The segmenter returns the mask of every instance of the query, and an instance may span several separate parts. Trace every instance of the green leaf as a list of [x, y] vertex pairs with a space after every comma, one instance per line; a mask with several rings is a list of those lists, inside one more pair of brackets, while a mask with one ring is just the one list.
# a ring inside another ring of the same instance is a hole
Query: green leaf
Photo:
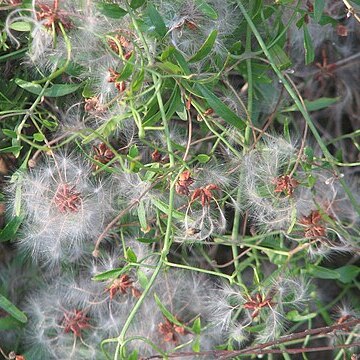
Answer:
[[3, 153], [12, 153], [14, 154], [19, 152], [23, 147], [24, 146], [12, 146], [8, 147], [0, 149], [0, 154]]
[[157, 239], [149, 238], [137, 238], [137, 242], [138, 241], [142, 243], [150, 244], [151, 243], [158, 242], [158, 240]]
[[[246, 125], [244, 121], [240, 118], [231, 110], [215, 95], [205, 86], [201, 84], [197, 84], [195, 88], [196, 91], [202, 94], [202, 95], [206, 100], [211, 108], [216, 112], [216, 114], [223, 118], [226, 122], [235, 127], [241, 130], [245, 128]], [[174, 55], [178, 63], [183, 70], [186, 75], [189, 75], [191, 72], [189, 67], [186, 61], [182, 55], [178, 51], [174, 51]]]
[[161, 16], [154, 6], [150, 3], [149, 3], [147, 8], [150, 20], [152, 24], [155, 28], [156, 32], [162, 37], [164, 37], [165, 36], [167, 32], [167, 28]]
[[186, 121], [187, 119], [187, 115], [188, 117], [186, 107], [182, 102], [181, 104], [179, 104], [177, 111], [176, 109], [176, 114], [178, 115], [181, 120]]
[[160, 56], [161, 63], [162, 62], [163, 62], [167, 59], [168, 59], [169, 56], [174, 53], [175, 49], [175, 47], [173, 46], [167, 46], [163, 51]]
[[240, 118], [231, 110], [211, 91], [204, 85], [198, 84], [197, 86], [209, 105], [215, 112], [219, 116], [226, 122], [231, 125], [241, 130], [245, 128], [245, 122]]
[[121, 268], [109, 270], [102, 273], [94, 276], [92, 279], [96, 281], [102, 281], [116, 278], [129, 269], [129, 266], [125, 266], [124, 268]]
[[33, 135], [33, 139], [36, 141], [40, 142], [44, 140], [45, 138], [43, 134], [39, 133], [34, 133]]
[[136, 9], [142, 6], [145, 2], [145, 0], [131, 0], [130, 5], [130, 6], [132, 9]]
[[134, 159], [139, 156], [139, 151], [137, 145], [135, 145], [135, 144], [131, 146], [128, 153], [128, 156]]
[[148, 280], [144, 272], [139, 269], [138, 269], [137, 273], [137, 277], [140, 284], [143, 289], [145, 289], [146, 288], [148, 284]]
[[16, 139], [17, 137], [17, 133], [15, 131], [7, 129], [2, 129], [3, 134], [13, 139]]
[[144, 77], [145, 73], [143, 67], [140, 72], [134, 77], [133, 78], [133, 82], [131, 84], [131, 88], [134, 92], [140, 89], [143, 83], [144, 79]]
[[330, 24], [331, 25], [335, 27], [338, 25], [338, 20], [335, 19], [331, 17], [326, 15], [323, 13], [319, 22], [320, 25], [323, 26]]
[[[152, 203], [161, 211], [169, 216], [169, 211], [168, 204], [165, 203], [158, 199], [152, 199]], [[173, 218], [183, 220], [185, 215], [179, 211], [173, 210], [172, 215]]]
[[289, 68], [292, 64], [291, 60], [290, 59], [282, 48], [277, 44], [276, 44], [270, 48], [269, 52], [274, 60], [274, 62], [280, 70], [283, 70]]
[[313, 62], [315, 57], [315, 53], [313, 45], [312, 40], [307, 27], [305, 25], [303, 28], [304, 35], [304, 39], [305, 59], [305, 64], [307, 65]]
[[[336, 103], [339, 99], [339, 97], [333, 98], [323, 97], [312, 101], [304, 100], [304, 101], [307, 111], [315, 111], [323, 109], [328, 107]], [[299, 111], [298, 107], [295, 104], [291, 106], [282, 110], [282, 112], [288, 112]]]
[[169, 100], [166, 104], [167, 108], [166, 113], [167, 118], [171, 118], [173, 114], [177, 111], [181, 111], [184, 107], [183, 101], [181, 95], [181, 93], [178, 86], [175, 86], [173, 91]]
[[210, 156], [209, 156], [205, 154], [198, 154], [196, 157], [196, 158], [200, 163], [204, 164], [208, 162], [210, 160]]
[[315, 0], [314, 5], [314, 18], [315, 22], [319, 22], [322, 16], [323, 11], [325, 6], [325, 0]]
[[116, 4], [104, 3], [98, 3], [97, 6], [98, 10], [104, 15], [107, 17], [113, 18], [114, 19], [118, 19], [124, 17], [127, 13], [127, 11]]
[[307, 273], [311, 275], [316, 278], [325, 279], [340, 279], [340, 274], [335, 270], [330, 269], [323, 267], [310, 264], [312, 265], [308, 265], [307, 269]]
[[84, 87], [82, 91], [82, 97], [86, 98], [90, 98], [96, 95], [94, 90], [93, 89], [92, 83], [89, 81], [87, 82], [86, 82]]
[[20, 22], [15, 22], [11, 23], [10, 28], [10, 29], [21, 32], [27, 32], [31, 31], [31, 24], [29, 22], [19, 21]]
[[15, 216], [10, 220], [4, 228], [0, 232], [0, 242], [3, 242], [8, 241], [14, 239], [15, 235], [17, 232], [22, 222], [23, 218], [20, 216]]
[[181, 68], [173, 63], [168, 61], [164, 61], [158, 65], [161, 69], [171, 74], [177, 74], [181, 73]]
[[263, 250], [264, 253], [268, 256], [269, 260], [272, 264], [278, 265], [282, 265], [286, 263], [286, 260], [289, 258], [285, 255], [282, 255], [278, 253], [274, 252], [270, 250]]
[[204, 14], [213, 20], [217, 20], [218, 19], [218, 15], [215, 9], [208, 4], [203, 0], [195, 0], [195, 2], [197, 6], [197, 10], [201, 11]]
[[161, 301], [155, 293], [154, 296], [156, 302], [159, 307], [160, 310], [164, 316], [174, 324], [179, 326], [181, 327], [185, 327], [184, 324], [183, 324], [177, 320], [175, 316], [171, 314], [171, 312], [167, 310], [165, 306], [161, 303]]
[[286, 314], [286, 319], [295, 322], [300, 322], [308, 320], [313, 318], [317, 316], [317, 313], [311, 313], [303, 315], [299, 314], [298, 311], [299, 310], [292, 310]]
[[289, 227], [287, 231], [287, 234], [290, 234], [292, 231], [294, 226], [295, 226], [297, 219], [297, 211], [296, 206], [293, 206], [292, 210], [291, 211], [291, 221]]
[[357, 278], [357, 277], [360, 273], [360, 267], [353, 265], [345, 265], [345, 266], [338, 268], [335, 271], [340, 275], [339, 280], [343, 283], [347, 284], [352, 282], [353, 280]]
[[129, 360], [138, 360], [138, 352], [139, 351], [135, 350], [126, 358]]
[[123, 81], [128, 79], [133, 73], [134, 69], [134, 64], [135, 54], [133, 51], [132, 53], [127, 63], [126, 63], [117, 79], [117, 81]]
[[314, 156], [314, 152], [312, 148], [307, 146], [307, 147], [304, 148], [304, 153], [307, 159], [307, 161], [311, 162], [313, 160]]
[[192, 350], [195, 352], [200, 352], [200, 340], [198, 336], [193, 343], [192, 346]]
[[[83, 84], [55, 84], [45, 90], [43, 94], [43, 96], [48, 97], [60, 97], [74, 92]], [[42, 93], [43, 89], [39, 84], [35, 84], [31, 82], [28, 82], [24, 80], [17, 78], [16, 80], [15, 78], [15, 83], [22, 88], [33, 94], [38, 95]]]
[[316, 177], [311, 174], [307, 177], [307, 181], [310, 188], [311, 188], [315, 185], [317, 180]]
[[23, 325], [22, 324], [22, 323], [15, 319], [11, 316], [7, 316], [3, 317], [0, 317], [0, 331], [10, 330], [18, 328]]
[[213, 30], [209, 35], [204, 43], [197, 52], [196, 54], [189, 59], [189, 62], [197, 62], [205, 58], [211, 51], [215, 43], [218, 32], [217, 30]]
[[132, 262], [136, 263], [137, 261], [137, 257], [133, 250], [129, 247], [126, 251], [126, 259], [130, 262]]
[[200, 335], [201, 331], [201, 322], [200, 318], [197, 318], [194, 322], [192, 328], [192, 330], [195, 334]]
[[14, 318], [22, 323], [26, 323], [27, 322], [27, 318], [25, 314], [21, 311], [7, 299], [7, 298], [0, 294], [0, 308], [1, 308]]
[[149, 232], [150, 228], [147, 222], [146, 213], [143, 200], [142, 202], [141, 200], [137, 208], [137, 212], [140, 225], [141, 229], [141, 231], [145, 233]]

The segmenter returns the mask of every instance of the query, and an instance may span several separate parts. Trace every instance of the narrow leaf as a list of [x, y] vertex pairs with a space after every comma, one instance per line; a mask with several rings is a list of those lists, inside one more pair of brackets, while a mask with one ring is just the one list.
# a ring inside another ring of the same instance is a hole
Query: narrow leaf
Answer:
[[[74, 92], [83, 84], [54, 84], [54, 85], [46, 89], [44, 93], [42, 94], [46, 97], [60, 97]], [[18, 79], [15, 80], [15, 83], [22, 88], [33, 94], [38, 95], [42, 92], [43, 88], [38, 84], [35, 84], [18, 78]]]
[[286, 319], [287, 319], [291, 321], [298, 322], [305, 321], [313, 318], [317, 316], [317, 313], [311, 313], [303, 315], [299, 314], [298, 310], [293, 310], [288, 313], [287, 312]]
[[26, 323], [27, 322], [27, 318], [25, 314], [21, 311], [7, 299], [7, 298], [0, 294], [0, 308], [1, 308], [14, 318], [22, 323]]
[[209, 35], [205, 42], [204, 43], [200, 48], [196, 54], [192, 57], [190, 58], [189, 62], [197, 62], [205, 58], [211, 51], [215, 43], [218, 32], [217, 30], [213, 30]]
[[340, 274], [335, 270], [330, 269], [323, 267], [315, 265], [309, 265], [307, 271], [309, 274], [316, 278], [325, 279], [338, 279], [340, 278]]
[[202, 94], [209, 105], [215, 112], [219, 116], [225, 121], [231, 125], [241, 130], [245, 128], [245, 122], [240, 118], [231, 110], [212, 92], [204, 85], [198, 84], [197, 86]]
[[143, 289], [145, 289], [146, 288], [148, 284], [148, 280], [144, 272], [139, 269], [138, 269], [137, 273], [137, 277], [140, 284]]
[[[330, 98], [325, 97], [310, 101], [306, 100], [304, 101], [307, 111], [315, 111], [319, 110], [324, 109], [336, 103], [339, 99], [338, 97], [336, 98]], [[282, 110], [282, 112], [288, 112], [299, 111], [298, 107], [295, 105], [293, 105], [289, 107]]]
[[20, 151], [23, 147], [24, 146], [12, 146], [8, 147], [0, 149], [0, 154], [3, 153], [12, 153], [14, 154]]
[[128, 266], [126, 266], [123, 268], [113, 269], [102, 273], [94, 276], [93, 279], [93, 280], [98, 281], [102, 281], [116, 278], [128, 270]]
[[194, 322], [192, 328], [192, 329], [194, 333], [199, 335], [201, 331], [201, 322], [200, 318], [197, 318]]
[[148, 5], [148, 13], [152, 24], [155, 28], [156, 32], [162, 37], [164, 37], [165, 36], [167, 32], [167, 28], [161, 16], [154, 6], [150, 3]]
[[21, 32], [27, 32], [31, 31], [31, 24], [28, 22], [22, 21], [18, 21], [20, 22], [15, 22], [10, 25], [10, 29]]
[[280, 70], [283, 70], [289, 68], [292, 64], [290, 59], [282, 48], [277, 44], [276, 44], [270, 48], [269, 52], [274, 60], [274, 62]]
[[118, 19], [124, 17], [127, 13], [127, 11], [122, 8], [118, 5], [116, 4], [101, 3], [97, 4], [97, 7], [100, 12], [107, 17], [113, 18], [114, 19]]
[[315, 53], [313, 43], [307, 27], [305, 25], [303, 28], [304, 35], [304, 39], [305, 59], [305, 64], [307, 65], [313, 62], [315, 57]]
[[157, 239], [151, 238], [137, 238], [137, 242], [138, 240], [139, 242], [148, 244], [153, 243], [158, 241]]
[[128, 79], [132, 74], [134, 70], [134, 60], [135, 56], [134, 52], [133, 52], [128, 60], [128, 62], [126, 63], [117, 79], [117, 81], [123, 81]]
[[11, 316], [6, 316], [4, 317], [0, 317], [0, 331], [10, 330], [18, 328], [23, 324]]
[[[169, 211], [168, 204], [165, 203], [158, 199], [153, 199], [152, 201], [155, 206], [161, 211], [169, 216]], [[172, 215], [173, 218], [183, 220], [185, 215], [179, 211], [173, 210]]]
[[131, 0], [130, 5], [130, 6], [132, 9], [136, 9], [142, 6], [145, 2], [145, 0]]
[[16, 233], [21, 224], [23, 219], [19, 216], [16, 216], [12, 218], [7, 224], [0, 232], [0, 242], [3, 242], [8, 241], [14, 239]]
[[319, 22], [321, 18], [325, 5], [325, 0], [315, 0], [314, 5], [314, 18], [315, 22]]
[[350, 283], [359, 276], [360, 272], [360, 267], [353, 265], [346, 265], [342, 267], [336, 269], [336, 271], [340, 276], [339, 280], [343, 283], [347, 284]]
[[161, 301], [156, 294], [154, 294], [155, 300], [160, 309], [160, 310], [164, 316], [165, 317], [174, 324], [183, 327], [184, 325], [180, 322], [178, 321], [174, 315], [172, 315], [170, 311], [163, 305]]
[[218, 15], [214, 8], [212, 7], [207, 3], [203, 0], [195, 0], [196, 6], [197, 4], [197, 9], [207, 16], [211, 18], [212, 20], [216, 20], [218, 19]]

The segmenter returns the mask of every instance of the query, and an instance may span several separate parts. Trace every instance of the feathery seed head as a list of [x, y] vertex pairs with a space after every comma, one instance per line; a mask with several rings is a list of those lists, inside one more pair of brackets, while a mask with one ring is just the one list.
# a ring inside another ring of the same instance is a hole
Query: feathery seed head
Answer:
[[240, 342], [250, 335], [246, 327], [256, 324], [262, 327], [257, 336], [260, 340], [264, 341], [272, 339], [279, 335], [286, 324], [285, 317], [287, 312], [294, 309], [302, 308], [308, 299], [308, 284], [301, 278], [297, 278], [284, 276], [274, 281], [269, 285], [263, 286], [249, 294], [243, 293], [238, 289], [225, 285], [217, 290], [207, 301], [207, 306], [211, 315], [213, 324], [220, 329], [224, 336], [229, 339], [234, 335], [237, 337], [232, 340]]
[[[96, 319], [93, 313], [89, 307], [84, 307], [84, 303], [80, 301], [76, 292], [71, 292], [61, 280], [52, 283], [41, 289], [28, 300], [27, 307], [27, 312], [29, 315], [29, 321], [26, 338], [31, 351], [40, 352], [45, 358], [59, 358], [76, 359], [81, 355], [94, 360], [98, 358], [97, 346], [92, 335], [92, 330], [96, 325]], [[62, 296], [65, 292], [68, 296]]]
[[[84, 160], [67, 155], [56, 155], [52, 157], [47, 157], [43, 163], [32, 169], [27, 173], [21, 175], [19, 180], [14, 186], [21, 195], [22, 212], [25, 217], [22, 225], [26, 231], [19, 242], [19, 247], [28, 254], [32, 254], [34, 260], [53, 265], [63, 260], [72, 261], [82, 255], [86, 247], [86, 241], [90, 243], [101, 232], [105, 222], [111, 213], [112, 209], [107, 198], [108, 192], [106, 184], [91, 179], [91, 165]], [[14, 205], [18, 199], [13, 198]]]
[[296, 160], [296, 150], [292, 144], [281, 138], [277, 138], [271, 137], [257, 144], [257, 148], [253, 149], [244, 157], [243, 164], [243, 168], [242, 183], [245, 207], [250, 210], [250, 214], [257, 225], [265, 230], [272, 229], [287, 229], [291, 222], [292, 215], [301, 202], [301, 198], [298, 195], [298, 189], [299, 182], [293, 175], [289, 175], [292, 163]]

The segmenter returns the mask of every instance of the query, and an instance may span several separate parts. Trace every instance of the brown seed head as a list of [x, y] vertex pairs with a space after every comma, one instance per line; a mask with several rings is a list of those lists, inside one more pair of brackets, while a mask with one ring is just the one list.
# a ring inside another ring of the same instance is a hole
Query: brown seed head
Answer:
[[66, 333], [73, 332], [73, 334], [77, 337], [81, 338], [81, 332], [82, 330], [90, 328], [89, 320], [90, 320], [83, 311], [75, 309], [74, 311], [64, 313], [64, 317], [62, 323], [64, 327], [64, 332]]
[[78, 212], [81, 205], [82, 199], [81, 201], [80, 193], [76, 191], [74, 186], [71, 187], [68, 183], [64, 183], [59, 184], [55, 194], [53, 200], [55, 204], [61, 213], [74, 212]]

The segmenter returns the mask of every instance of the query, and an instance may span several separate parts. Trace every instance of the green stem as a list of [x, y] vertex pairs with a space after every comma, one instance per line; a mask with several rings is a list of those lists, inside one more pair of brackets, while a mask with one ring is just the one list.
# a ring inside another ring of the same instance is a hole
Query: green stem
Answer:
[[71, 43], [60, 21], [58, 24], [62, 34], [64, 38], [65, 43], [67, 52], [67, 57], [64, 65], [60, 68], [51, 74], [49, 76], [37, 81], [33, 81], [34, 84], [39, 84], [50, 81], [54, 79], [63, 73], [67, 68], [70, 62], [71, 56]]
[[[158, 263], [146, 287], [130, 313], [125, 323], [119, 336], [114, 360], [118, 360], [120, 354], [124, 345], [125, 337], [127, 331], [136, 314], [150, 290], [162, 268], [165, 263], [171, 245], [172, 223], [172, 215], [174, 208], [175, 179], [170, 186], [169, 195], [168, 216], [164, 242]], [[170, 133], [167, 120], [161, 93], [161, 79], [154, 73], [152, 73], [153, 81], [163, 124], [167, 143], [167, 148], [169, 155], [170, 168], [174, 168], [175, 162], [170, 137]], [[150, 66], [152, 65], [153, 61], [146, 42], [139, 28], [136, 20], [129, 5], [127, 3], [127, 9], [130, 16], [131, 16], [134, 27], [138, 34], [144, 46], [144, 49]]]
[[36, 107], [40, 102], [46, 90], [50, 83], [50, 80], [48, 80], [44, 85], [40, 93], [35, 100], [31, 107], [27, 110], [25, 115], [23, 119], [17, 128], [16, 131], [18, 135], [18, 139], [22, 138], [21, 137], [21, 132], [27, 120], [32, 113]]
[[183, 269], [191, 271], [194, 271], [210, 275], [226, 278], [231, 284], [233, 281], [233, 277], [229, 275], [223, 273], [217, 272], [210, 270], [203, 269], [190, 266], [186, 265], [173, 263], [171, 262], [165, 261], [165, 264], [168, 266]]

